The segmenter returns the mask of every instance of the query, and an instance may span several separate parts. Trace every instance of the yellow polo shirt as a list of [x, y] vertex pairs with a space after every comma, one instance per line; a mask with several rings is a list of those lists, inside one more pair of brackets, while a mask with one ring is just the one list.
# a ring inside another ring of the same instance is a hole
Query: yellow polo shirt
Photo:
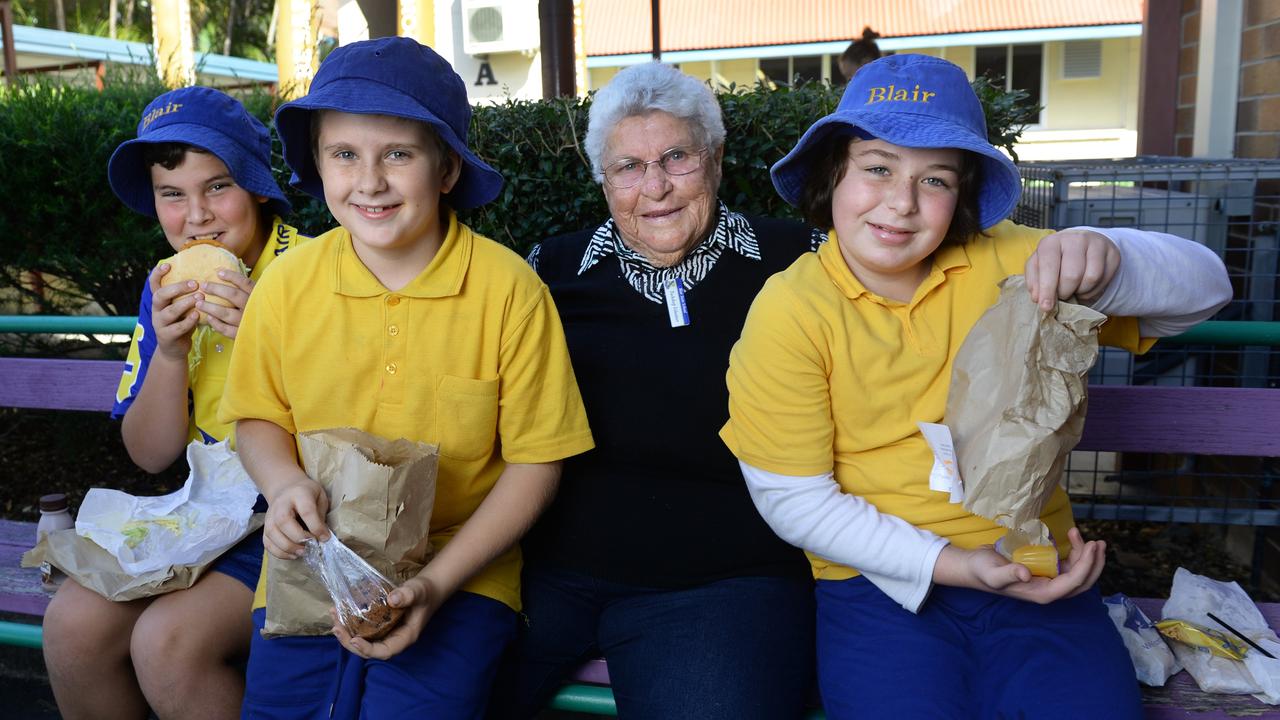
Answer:
[[[340, 226], [282, 257], [253, 294], [241, 329], [218, 417], [226, 422], [252, 418], [270, 421], [292, 433], [351, 426], [390, 439], [401, 438], [439, 444], [440, 456], [430, 538], [437, 551], [449, 541], [487, 495], [507, 463], [550, 463], [592, 448], [593, 443], [554, 304], [545, 285], [517, 254], [461, 225], [450, 212], [448, 231], [439, 252], [417, 278], [395, 293], [386, 289], [356, 256], [349, 233]], [[464, 588], [519, 609], [519, 550], [514, 547], [473, 578]], [[254, 607], [265, 606], [265, 586], [260, 581]]]
[[[934, 253], [931, 271], [908, 304], [871, 294], [855, 277], [841, 255], [834, 232], [818, 252], [798, 259], [789, 269], [771, 278], [753, 303], [740, 340], [732, 350], [727, 379], [730, 395], [730, 417], [720, 435], [739, 460], [768, 471], [786, 475], [816, 475], [832, 471], [843, 492], [861, 495], [879, 509], [970, 549], [996, 540], [1005, 532], [991, 521], [972, 514], [927, 485], [933, 457], [915, 423], [942, 422], [954, 358], [971, 327], [998, 298], [998, 281], [1020, 272], [1040, 240], [1053, 231], [1022, 227], [1006, 221], [964, 244], [944, 246]], [[1136, 318], [1112, 318], [1102, 326], [1100, 342], [1140, 353], [1155, 341], [1139, 339]], [[1064, 551], [1073, 519], [1066, 493], [1058, 488], [1042, 515]], [[857, 574], [856, 570], [809, 554], [816, 579], [845, 579]]]
[[[200, 362], [189, 374], [190, 421], [188, 442], [198, 439], [206, 443], [215, 443], [232, 436], [233, 425], [218, 420], [217, 413], [227, 376], [234, 340], [214, 331], [196, 332], [192, 341], [200, 346], [192, 349], [200, 358]], [[137, 322], [112, 411], [112, 417], [123, 417], [141, 389], [150, 363], [158, 344], [151, 317], [152, 294], [148, 284], [144, 289]], [[276, 217], [272, 223], [272, 231], [249, 277], [256, 284], [274, 259], [290, 248], [310, 239]], [[171, 256], [156, 265], [171, 261]]]

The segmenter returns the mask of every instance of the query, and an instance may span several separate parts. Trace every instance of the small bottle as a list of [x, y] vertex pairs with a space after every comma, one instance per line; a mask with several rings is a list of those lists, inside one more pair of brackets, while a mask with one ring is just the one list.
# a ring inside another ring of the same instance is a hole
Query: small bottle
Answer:
[[[61, 493], [55, 493], [42, 496], [39, 500], [39, 507], [41, 516], [37, 524], [37, 544], [48, 533], [55, 530], [74, 528], [74, 520], [69, 510], [66, 495]], [[41, 564], [40, 569], [41, 582], [44, 589], [49, 592], [56, 591], [64, 576], [46, 561]]]

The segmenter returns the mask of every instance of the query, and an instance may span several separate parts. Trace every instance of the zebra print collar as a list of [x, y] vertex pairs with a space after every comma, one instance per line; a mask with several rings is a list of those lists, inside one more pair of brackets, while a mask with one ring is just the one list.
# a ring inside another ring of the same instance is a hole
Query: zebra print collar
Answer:
[[669, 278], [680, 278], [687, 292], [706, 277], [727, 248], [749, 259], [761, 260], [760, 251], [754, 230], [743, 215], [730, 211], [722, 201], [718, 201], [718, 217], [714, 228], [707, 239], [694, 248], [676, 265], [669, 267], [654, 267], [644, 256], [624, 244], [612, 217], [595, 231], [584, 254], [578, 273], [582, 274], [608, 256], [617, 256], [624, 277], [633, 288], [647, 299], [658, 304], [665, 304], [664, 285]]

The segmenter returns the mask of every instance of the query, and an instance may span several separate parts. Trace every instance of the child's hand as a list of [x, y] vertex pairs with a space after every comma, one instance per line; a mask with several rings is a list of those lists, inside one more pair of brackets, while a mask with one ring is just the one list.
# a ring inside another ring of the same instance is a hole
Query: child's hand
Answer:
[[197, 289], [197, 284], [191, 281], [160, 287], [160, 279], [169, 272], [171, 266], [165, 262], [153, 270], [148, 279], [152, 297], [151, 317], [158, 344], [157, 352], [168, 358], [185, 362], [191, 348], [191, 336], [198, 323], [199, 315], [196, 305], [201, 296], [191, 292]]
[[1084, 592], [1096, 583], [1105, 563], [1105, 541], [1084, 542], [1078, 530], [1073, 527], [1068, 534], [1072, 549], [1058, 576], [1054, 578], [1033, 577], [1025, 566], [1010, 562], [989, 546], [967, 551], [948, 545], [942, 552], [935, 567], [934, 580], [940, 584], [967, 587], [1034, 603], [1046, 604]]
[[330, 610], [334, 623], [333, 633], [345, 648], [360, 657], [386, 660], [403, 651], [416, 642], [431, 617], [445, 600], [443, 592], [425, 570], [417, 576], [408, 580], [389, 595], [390, 606], [408, 608], [399, 623], [388, 635], [377, 641], [371, 641], [351, 636], [338, 620], [336, 610]]
[[227, 307], [211, 302], [200, 301], [196, 304], [197, 309], [207, 314], [210, 324], [216, 331], [229, 338], [235, 338], [243, 315], [243, 310], [254, 287], [254, 282], [243, 275], [225, 270], [218, 270], [218, 276], [223, 283], [205, 283], [203, 289], [206, 294], [219, 297], [231, 303], [233, 307]]
[[324, 489], [319, 483], [301, 473], [298, 479], [280, 487], [272, 497], [267, 498], [269, 504], [264, 527], [264, 545], [271, 554], [282, 559], [296, 559], [302, 556], [303, 541], [312, 537], [323, 540], [328, 537], [329, 531], [324, 521], [328, 508], [328, 497]]
[[1096, 232], [1080, 229], [1070, 229], [1057, 232], [1042, 239], [1025, 266], [1026, 283], [1032, 299], [1046, 312], [1053, 309], [1058, 299], [1066, 300], [1074, 297], [1086, 304], [1098, 300], [1114, 276], [1120, 264], [1120, 253], [1110, 239]]

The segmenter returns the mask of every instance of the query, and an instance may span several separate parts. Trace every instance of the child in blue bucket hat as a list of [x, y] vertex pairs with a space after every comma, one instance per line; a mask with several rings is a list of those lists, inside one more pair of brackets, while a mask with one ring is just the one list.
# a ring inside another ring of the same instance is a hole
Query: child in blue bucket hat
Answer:
[[792, 151], [771, 169], [778, 193], [829, 232], [829, 242], [769, 281], [754, 302], [729, 368], [730, 418], [720, 435], [738, 458], [760, 513], [780, 536], [808, 551], [816, 580], [819, 688], [828, 717], [979, 718], [1138, 718], [1142, 711], [1132, 666], [1093, 586], [1104, 564], [1104, 543], [1082, 541], [1064, 491], [1058, 489], [1041, 516], [1060, 542], [1061, 572], [1055, 579], [1033, 577], [1025, 566], [1009, 562], [990, 547], [1004, 531], [928, 485], [933, 458], [916, 422], [942, 422], [955, 354], [979, 316], [997, 300], [1000, 280], [1024, 272], [1031, 297], [1048, 313], [1059, 299], [1074, 298], [1112, 316], [1101, 329], [1101, 342], [1139, 352], [1211, 315], [1232, 296], [1223, 263], [1205, 247], [1164, 233], [1077, 227], [1059, 232], [1022, 227], [1006, 220], [1020, 196], [1016, 167], [987, 141], [982, 109], [962, 69], [941, 59], [904, 53], [878, 60], [856, 73], [834, 113], [815, 122]]
[[[247, 277], [223, 271], [218, 282], [160, 285], [171, 266], [163, 260], [151, 273], [142, 291], [138, 318], [111, 417], [122, 418], [122, 438], [131, 457], [142, 469], [158, 473], [179, 458], [190, 440], [212, 443], [228, 439], [233, 427], [215, 417], [234, 344], [250, 293], [272, 261], [302, 238], [280, 218], [291, 209], [271, 173], [269, 132], [239, 101], [213, 88], [189, 87], [163, 93], [143, 109], [135, 138], [120, 144], [108, 163], [111, 190], [131, 209], [156, 219], [172, 252], [193, 241], [218, 243], [236, 255], [251, 271]], [[256, 532], [224, 554], [191, 588], [133, 601], [113, 602], [67, 579], [53, 599], [45, 617], [44, 654], [56, 700], [65, 717], [101, 717], [105, 706], [124, 716], [144, 717], [148, 704], [160, 717], [235, 716], [242, 700], [243, 674], [239, 667], [248, 653], [251, 628], [248, 611], [262, 562], [261, 532]]]
[[[248, 662], [245, 718], [481, 718], [500, 656], [517, 629], [520, 559], [516, 543], [555, 493], [560, 460], [593, 447], [558, 317], [546, 288], [519, 255], [461, 224], [454, 211], [487, 203], [500, 192], [502, 178], [466, 146], [470, 111], [463, 82], [440, 55], [408, 38], [391, 37], [341, 46], [324, 59], [307, 96], [281, 106], [275, 117], [295, 186], [324, 200], [340, 226], [286, 256], [252, 295], [219, 416], [234, 423], [244, 463], [269, 502], [264, 539], [271, 563], [298, 558], [307, 538], [327, 538], [325, 490], [297, 464], [294, 435], [313, 430], [349, 426], [390, 439], [402, 438], [439, 445], [437, 485], [429, 532], [435, 556], [419, 571], [407, 571], [389, 601], [406, 612], [394, 630], [380, 641], [354, 638], [338, 625], [325, 637], [255, 637]], [[260, 583], [253, 617], [258, 630], [266, 623], [264, 583]]]

